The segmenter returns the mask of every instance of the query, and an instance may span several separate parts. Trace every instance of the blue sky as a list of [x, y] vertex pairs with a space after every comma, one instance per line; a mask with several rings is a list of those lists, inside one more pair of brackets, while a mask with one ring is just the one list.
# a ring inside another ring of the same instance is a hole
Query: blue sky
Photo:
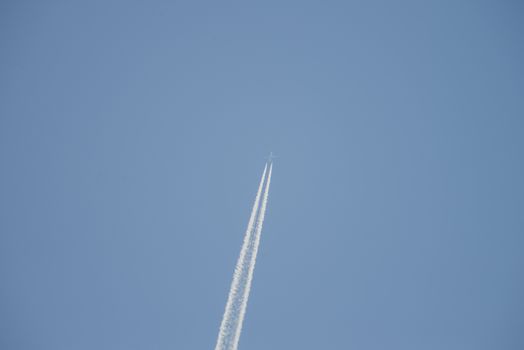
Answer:
[[0, 347], [4, 349], [211, 349], [215, 342], [232, 275], [265, 157], [271, 150], [281, 156], [275, 163], [267, 215], [240, 349], [523, 349], [524, 183], [524, 47], [523, 6], [517, 1], [340, 1], [188, 2], [107, 0], [103, 1], [4, 1], [0, 6]]

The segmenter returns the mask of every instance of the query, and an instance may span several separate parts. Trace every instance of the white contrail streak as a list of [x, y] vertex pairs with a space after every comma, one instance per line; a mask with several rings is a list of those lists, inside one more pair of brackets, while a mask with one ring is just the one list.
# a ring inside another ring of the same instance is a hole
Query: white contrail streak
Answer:
[[239, 326], [239, 307], [242, 303], [242, 299], [245, 293], [246, 274], [249, 266], [249, 261], [248, 257], [251, 245], [254, 228], [255, 220], [259, 207], [260, 198], [262, 193], [264, 183], [267, 169], [266, 163], [249, 220], [240, 254], [236, 265], [230, 290], [219, 332], [218, 338], [215, 350], [225, 350], [236, 349], [236, 344], [231, 342], [238, 330]]
[[233, 350], [237, 349], [247, 306], [253, 276], [260, 239], [264, 219], [267, 205], [270, 184], [272, 172], [272, 163], [271, 163], [268, 176], [261, 207], [258, 216], [255, 230], [254, 241], [252, 246], [246, 279], [246, 282], [243, 295], [241, 299], [241, 303], [238, 315], [238, 322], [231, 348]]

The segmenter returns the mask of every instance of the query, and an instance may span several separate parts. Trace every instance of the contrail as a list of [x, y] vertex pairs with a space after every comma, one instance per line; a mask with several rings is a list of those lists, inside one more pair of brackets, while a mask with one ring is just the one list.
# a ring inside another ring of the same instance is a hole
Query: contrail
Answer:
[[[249, 220], [240, 254], [234, 271], [233, 278], [221, 325], [215, 350], [236, 350], [239, 336], [241, 324], [245, 310], [243, 299], [247, 297], [246, 290], [248, 279], [252, 258], [253, 238], [255, 219], [259, 210], [259, 204], [265, 180], [267, 168], [266, 163], [258, 189], [255, 200]], [[264, 199], [267, 203], [267, 185], [264, 195]], [[257, 221], [257, 228], [259, 224], [260, 216]]]
[[253, 238], [254, 241], [252, 246], [249, 246], [252, 248], [249, 262], [244, 291], [244, 293], [241, 299], [241, 303], [238, 315], [238, 323], [231, 347], [232, 350], [236, 350], [237, 349], [242, 327], [243, 321], [244, 319], [252, 281], [260, 239], [264, 219], [267, 205], [270, 184], [272, 172], [272, 162], [270, 165], [269, 172], [262, 202], [262, 205], [258, 216], [255, 230], [255, 234]]

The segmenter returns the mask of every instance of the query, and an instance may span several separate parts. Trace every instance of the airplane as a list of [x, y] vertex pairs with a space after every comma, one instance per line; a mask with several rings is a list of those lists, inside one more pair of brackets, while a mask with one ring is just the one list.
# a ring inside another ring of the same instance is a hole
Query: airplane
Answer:
[[274, 155], [273, 152], [270, 152], [269, 156], [265, 158], [269, 159], [268, 160], [268, 163], [272, 163], [272, 162], [274, 158], [278, 158], [278, 156]]

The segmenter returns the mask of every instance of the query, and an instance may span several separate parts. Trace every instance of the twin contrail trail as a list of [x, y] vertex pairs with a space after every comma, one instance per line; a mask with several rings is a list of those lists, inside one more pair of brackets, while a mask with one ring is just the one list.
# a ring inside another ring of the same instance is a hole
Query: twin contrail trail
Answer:
[[[215, 350], [235, 350], [237, 349], [248, 301], [259, 244], [267, 203], [272, 171], [272, 163], [270, 159], [263, 172], [244, 238], [243, 244], [240, 253], [234, 272], [233, 279], [220, 328]], [[259, 204], [262, 195], [262, 205]]]

